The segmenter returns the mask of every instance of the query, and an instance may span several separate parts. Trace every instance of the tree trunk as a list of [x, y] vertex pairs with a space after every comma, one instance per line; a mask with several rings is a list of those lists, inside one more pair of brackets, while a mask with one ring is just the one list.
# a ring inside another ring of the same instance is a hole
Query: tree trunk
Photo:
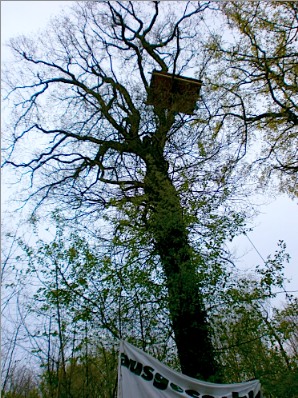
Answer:
[[188, 233], [181, 206], [179, 196], [168, 175], [166, 162], [163, 156], [154, 151], [147, 158], [147, 172], [144, 181], [148, 204], [151, 209], [150, 216], [148, 223], [153, 235], [156, 249], [159, 255], [165, 273], [168, 292], [168, 305], [182, 372], [189, 376], [207, 380], [216, 373], [216, 364], [204, 307], [199, 291], [197, 270], [197, 266], [192, 259], [192, 251], [188, 239]]

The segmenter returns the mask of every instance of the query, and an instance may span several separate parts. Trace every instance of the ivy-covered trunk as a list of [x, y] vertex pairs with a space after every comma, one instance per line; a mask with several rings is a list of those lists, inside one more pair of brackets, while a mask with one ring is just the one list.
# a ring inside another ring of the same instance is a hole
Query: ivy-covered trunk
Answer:
[[215, 375], [216, 371], [216, 365], [206, 317], [206, 313], [199, 290], [197, 269], [197, 265], [193, 262], [192, 249], [189, 244], [187, 227], [184, 218], [178, 194], [168, 175], [167, 164], [164, 158], [155, 151], [147, 159], [147, 173], [144, 181], [145, 191], [151, 209], [148, 223], [153, 235], [156, 249], [159, 255], [165, 273], [168, 292], [168, 302], [170, 315], [182, 371], [184, 374], [206, 380]]

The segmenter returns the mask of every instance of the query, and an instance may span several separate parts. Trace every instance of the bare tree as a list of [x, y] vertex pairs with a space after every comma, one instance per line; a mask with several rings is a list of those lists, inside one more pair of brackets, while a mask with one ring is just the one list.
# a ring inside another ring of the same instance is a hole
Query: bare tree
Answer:
[[[179, 151], [184, 150], [187, 158], [194, 143], [188, 139], [189, 127], [181, 130], [191, 118], [160, 106], [150, 107], [145, 103], [149, 89], [149, 72], [156, 67], [166, 72], [170, 69], [180, 72], [192, 61], [183, 55], [178, 63], [180, 52], [195, 51], [192, 47], [196, 19], [208, 7], [208, 3], [187, 3], [165, 16], [158, 1], [145, 6], [149, 15], [142, 17], [141, 3], [102, 2], [78, 3], [72, 18], [66, 17], [62, 20], [53, 23], [51, 31], [37, 45], [23, 37], [10, 43], [23, 65], [25, 82], [13, 80], [11, 95], [17, 94], [20, 101], [16, 108], [20, 110], [16, 120], [13, 149], [31, 134], [42, 135], [40, 153], [27, 161], [14, 159], [12, 154], [7, 163], [30, 171], [33, 179], [42, 174], [44, 183], [38, 191], [42, 200], [58, 192], [76, 207], [86, 202], [97, 211], [123, 198], [127, 206], [138, 206], [141, 215], [140, 219], [152, 237], [154, 247], [160, 258], [167, 281], [168, 303], [182, 370], [185, 374], [207, 378], [214, 374], [216, 369], [206, 314], [199, 290], [197, 267], [193, 260], [192, 250], [188, 237], [188, 225], [173, 176], [182, 168]], [[194, 169], [201, 160], [196, 156], [195, 164], [191, 164], [188, 172]], [[23, 99], [18, 96], [22, 91]]]

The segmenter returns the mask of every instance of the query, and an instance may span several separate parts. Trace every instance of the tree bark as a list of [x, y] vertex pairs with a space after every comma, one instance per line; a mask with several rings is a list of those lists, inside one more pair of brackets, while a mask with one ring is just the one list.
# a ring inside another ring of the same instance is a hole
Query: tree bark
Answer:
[[151, 208], [148, 225], [153, 235], [156, 249], [159, 255], [165, 274], [168, 292], [168, 305], [182, 372], [188, 376], [206, 380], [215, 375], [217, 371], [207, 320], [207, 316], [199, 289], [197, 267], [193, 260], [192, 249], [189, 243], [187, 227], [183, 216], [183, 212], [178, 193], [169, 177], [167, 169], [167, 163], [163, 156], [155, 149], [147, 158], [147, 172], [144, 181], [145, 193], [147, 197], [148, 204]]

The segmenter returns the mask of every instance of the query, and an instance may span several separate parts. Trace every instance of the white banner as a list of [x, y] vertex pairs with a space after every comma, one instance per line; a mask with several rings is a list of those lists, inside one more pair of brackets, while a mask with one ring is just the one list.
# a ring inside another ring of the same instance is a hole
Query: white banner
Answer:
[[120, 344], [118, 375], [118, 398], [161, 398], [165, 397], [222, 398], [261, 398], [260, 382], [257, 380], [241, 383], [229, 384], [217, 384], [197, 380], [177, 372], [171, 369], [143, 351], [122, 340]]

